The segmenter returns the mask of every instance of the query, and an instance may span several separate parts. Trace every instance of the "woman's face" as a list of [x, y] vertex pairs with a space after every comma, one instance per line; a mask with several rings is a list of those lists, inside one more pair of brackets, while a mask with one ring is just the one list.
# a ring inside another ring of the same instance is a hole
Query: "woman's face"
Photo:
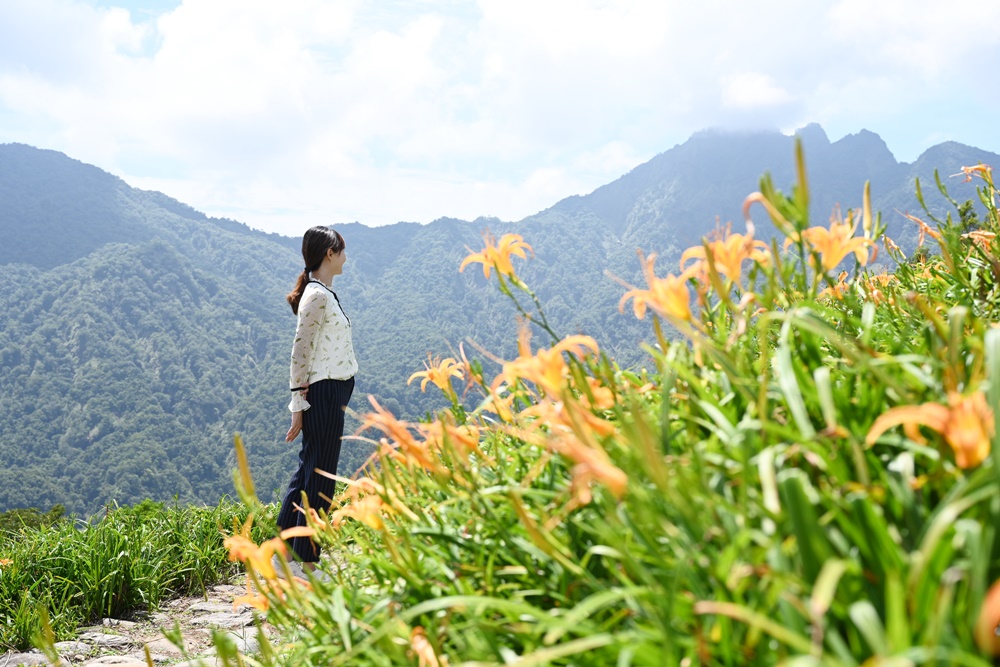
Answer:
[[340, 275], [342, 272], [344, 263], [346, 262], [346, 248], [342, 249], [339, 253], [334, 253], [331, 248], [328, 252], [328, 256], [332, 264], [333, 275]]

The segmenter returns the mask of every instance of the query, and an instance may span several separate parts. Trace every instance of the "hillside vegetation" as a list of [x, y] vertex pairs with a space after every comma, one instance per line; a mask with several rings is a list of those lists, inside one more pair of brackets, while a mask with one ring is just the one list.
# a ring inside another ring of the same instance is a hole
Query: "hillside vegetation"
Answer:
[[[654, 361], [648, 373], [623, 371], [588, 334], [557, 332], [537, 309], [528, 275], [531, 236], [506, 235], [466, 258], [466, 273], [483, 270], [527, 316], [516, 354], [491, 373], [472, 358], [438, 358], [420, 378], [441, 406], [429, 422], [404, 421], [374, 401], [364, 423], [380, 432], [378, 464], [349, 486], [328, 513], [312, 514], [308, 530], [334, 554], [324, 567], [333, 580], [279, 580], [268, 559], [283, 543], [236, 532], [227, 541], [232, 558], [244, 562], [256, 587], [247, 598], [285, 633], [286, 642], [273, 646], [261, 635], [260, 665], [827, 665], [987, 665], [1000, 650], [995, 631], [1000, 619], [1000, 428], [1000, 328], [1000, 222], [991, 171], [980, 165], [964, 170], [980, 187], [985, 214], [915, 219], [912, 224], [936, 253], [907, 258], [883, 232], [865, 189], [856, 192], [857, 206], [816, 225], [800, 147], [792, 194], [781, 194], [767, 177], [743, 205], [754, 218], [769, 217], [779, 236], [767, 244], [755, 236], [756, 225], [710, 238], [684, 252], [683, 266], [646, 256], [644, 283], [618, 291], [621, 306], [649, 327], [645, 350]], [[895, 272], [870, 272], [880, 238]], [[241, 465], [242, 495], [256, 509], [251, 469]], [[228, 664], [237, 664], [233, 648], [219, 644]], [[464, 409], [464, 393], [477, 396], [475, 410]], [[684, 336], [677, 341], [664, 336], [666, 323]]]
[[[58, 512], [41, 515], [16, 511], [0, 514], [0, 655], [9, 650], [26, 650], [37, 640], [46, 622], [54, 640], [72, 640], [81, 626], [156, 608], [162, 602], [187, 593], [203, 594], [212, 584], [224, 581], [235, 572], [223, 544], [223, 531], [244, 524], [247, 518], [247, 506], [225, 499], [213, 507], [171, 506], [148, 501], [129, 507], [111, 507], [89, 524], [58, 516]], [[254, 536], [258, 539], [266, 538], [272, 511], [260, 516]]]
[[[135, 190], [119, 179], [59, 154], [16, 144], [0, 146], [0, 419], [0, 509], [64, 505], [70, 513], [93, 514], [112, 501], [128, 505], [145, 499], [213, 504], [231, 490], [232, 434], [243, 434], [262, 498], [273, 499], [294, 467], [297, 445], [283, 443], [287, 422], [287, 363], [295, 320], [283, 299], [300, 268], [299, 239], [257, 232], [237, 222], [210, 218], [162, 194]], [[779, 183], [792, 179], [791, 138], [777, 133], [731, 134], [703, 132], [588, 195], [566, 199], [520, 222], [439, 220], [424, 226], [408, 222], [373, 229], [357, 223], [336, 224], [347, 240], [348, 264], [335, 286], [353, 323], [360, 369], [353, 407], [363, 414], [369, 393], [399, 418], [413, 421], [437, 409], [433, 399], [405, 380], [433, 355], [458, 357], [461, 349], [480, 358], [488, 375], [502, 370], [492, 358], [510, 359], [517, 354], [516, 308], [472, 271], [454, 271], [469, 249], [481, 247], [484, 227], [497, 236], [515, 232], [530, 240], [535, 255], [519, 272], [537, 296], [555, 330], [563, 334], [586, 333], [624, 369], [653, 368], [653, 358], [639, 345], [648, 335], [648, 324], [618, 311], [622, 281], [640, 285], [644, 275], [635, 248], [659, 254], [658, 266], [676, 267], [682, 252], [722, 222], [742, 219], [738, 204], [763, 170], [774, 165]], [[832, 143], [813, 125], [800, 132], [811, 159], [815, 195], [808, 206], [814, 219], [825, 220], [834, 203], [852, 201], [868, 179], [872, 180], [873, 206], [885, 210], [888, 233], [908, 254], [917, 246], [918, 227], [900, 215], [918, 208], [912, 185], [914, 176], [933, 183], [933, 164], [947, 177], [964, 165], [1000, 157], [959, 144], [941, 144], [912, 164], [898, 163], [876, 134], [863, 132]], [[363, 440], [348, 441], [339, 472], [349, 477], [374, 449]], [[975, 195], [971, 185], [952, 178], [949, 183], [960, 202]], [[776, 233], [768, 220], [759, 220], [756, 238], [768, 240]], [[883, 252], [870, 267], [877, 271], [892, 265]], [[948, 203], [940, 198], [928, 202], [934, 212]], [[347, 430], [354, 431], [362, 422], [351, 416]]]

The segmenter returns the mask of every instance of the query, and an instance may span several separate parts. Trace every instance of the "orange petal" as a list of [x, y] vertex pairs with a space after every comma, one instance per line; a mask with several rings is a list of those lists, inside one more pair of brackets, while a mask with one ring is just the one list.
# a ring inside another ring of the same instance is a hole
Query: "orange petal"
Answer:
[[879, 417], [873, 424], [866, 438], [866, 442], [870, 447], [886, 431], [895, 426], [903, 424], [921, 424], [939, 432], [943, 432], [949, 416], [949, 410], [945, 406], [934, 403], [926, 403], [921, 406], [901, 406], [890, 409]]
[[984, 597], [983, 602], [975, 628], [975, 641], [982, 652], [992, 656], [1000, 655], [1000, 637], [997, 636], [996, 631], [1000, 622], [1000, 580], [993, 584]]
[[281, 531], [280, 536], [283, 540], [291, 539], [297, 537], [312, 537], [316, 535], [316, 530], [307, 526], [297, 526]]

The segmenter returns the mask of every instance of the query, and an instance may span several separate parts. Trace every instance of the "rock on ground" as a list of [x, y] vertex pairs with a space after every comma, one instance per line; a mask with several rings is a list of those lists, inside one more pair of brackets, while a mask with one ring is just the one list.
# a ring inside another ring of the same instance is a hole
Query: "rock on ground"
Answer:
[[[217, 667], [211, 640], [212, 630], [228, 630], [240, 653], [253, 654], [259, 649], [256, 628], [252, 627], [255, 613], [246, 605], [233, 610], [233, 600], [244, 593], [243, 586], [219, 585], [210, 589], [205, 596], [180, 598], [163, 603], [156, 613], [133, 619], [102, 619], [101, 623], [82, 628], [77, 640], [57, 643], [56, 648], [65, 664], [74, 667], [147, 667], [144, 648], [148, 648], [154, 665], [168, 667]], [[34, 650], [29, 652], [0, 654], [0, 667], [51, 665], [43, 654]], [[180, 625], [187, 655], [165, 638], [163, 629], [172, 630], [176, 622]], [[262, 626], [264, 633], [271, 634], [271, 628], [265, 622]]]

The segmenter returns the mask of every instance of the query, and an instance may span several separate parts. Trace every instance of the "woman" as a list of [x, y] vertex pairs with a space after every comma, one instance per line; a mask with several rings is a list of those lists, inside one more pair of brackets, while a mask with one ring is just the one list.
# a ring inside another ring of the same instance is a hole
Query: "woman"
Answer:
[[[315, 471], [321, 470], [336, 474], [344, 427], [345, 409], [352, 394], [357, 366], [352, 344], [351, 323], [332, 288], [333, 277], [341, 274], [346, 257], [345, 242], [339, 233], [324, 225], [308, 229], [303, 238], [302, 251], [305, 266], [287, 300], [298, 320], [291, 358], [290, 387], [292, 396], [289, 408], [292, 414], [286, 441], [291, 442], [302, 432], [302, 447], [299, 457], [299, 465], [290, 482], [277, 521], [280, 530], [306, 525], [306, 516], [297, 508], [302, 506], [302, 493], [306, 495], [310, 507], [317, 510], [329, 508], [329, 500], [334, 496], [335, 481]], [[311, 571], [319, 559], [319, 547], [307, 537], [295, 537], [290, 544], [298, 559]], [[291, 563], [294, 573], [300, 574], [296, 563]]]

